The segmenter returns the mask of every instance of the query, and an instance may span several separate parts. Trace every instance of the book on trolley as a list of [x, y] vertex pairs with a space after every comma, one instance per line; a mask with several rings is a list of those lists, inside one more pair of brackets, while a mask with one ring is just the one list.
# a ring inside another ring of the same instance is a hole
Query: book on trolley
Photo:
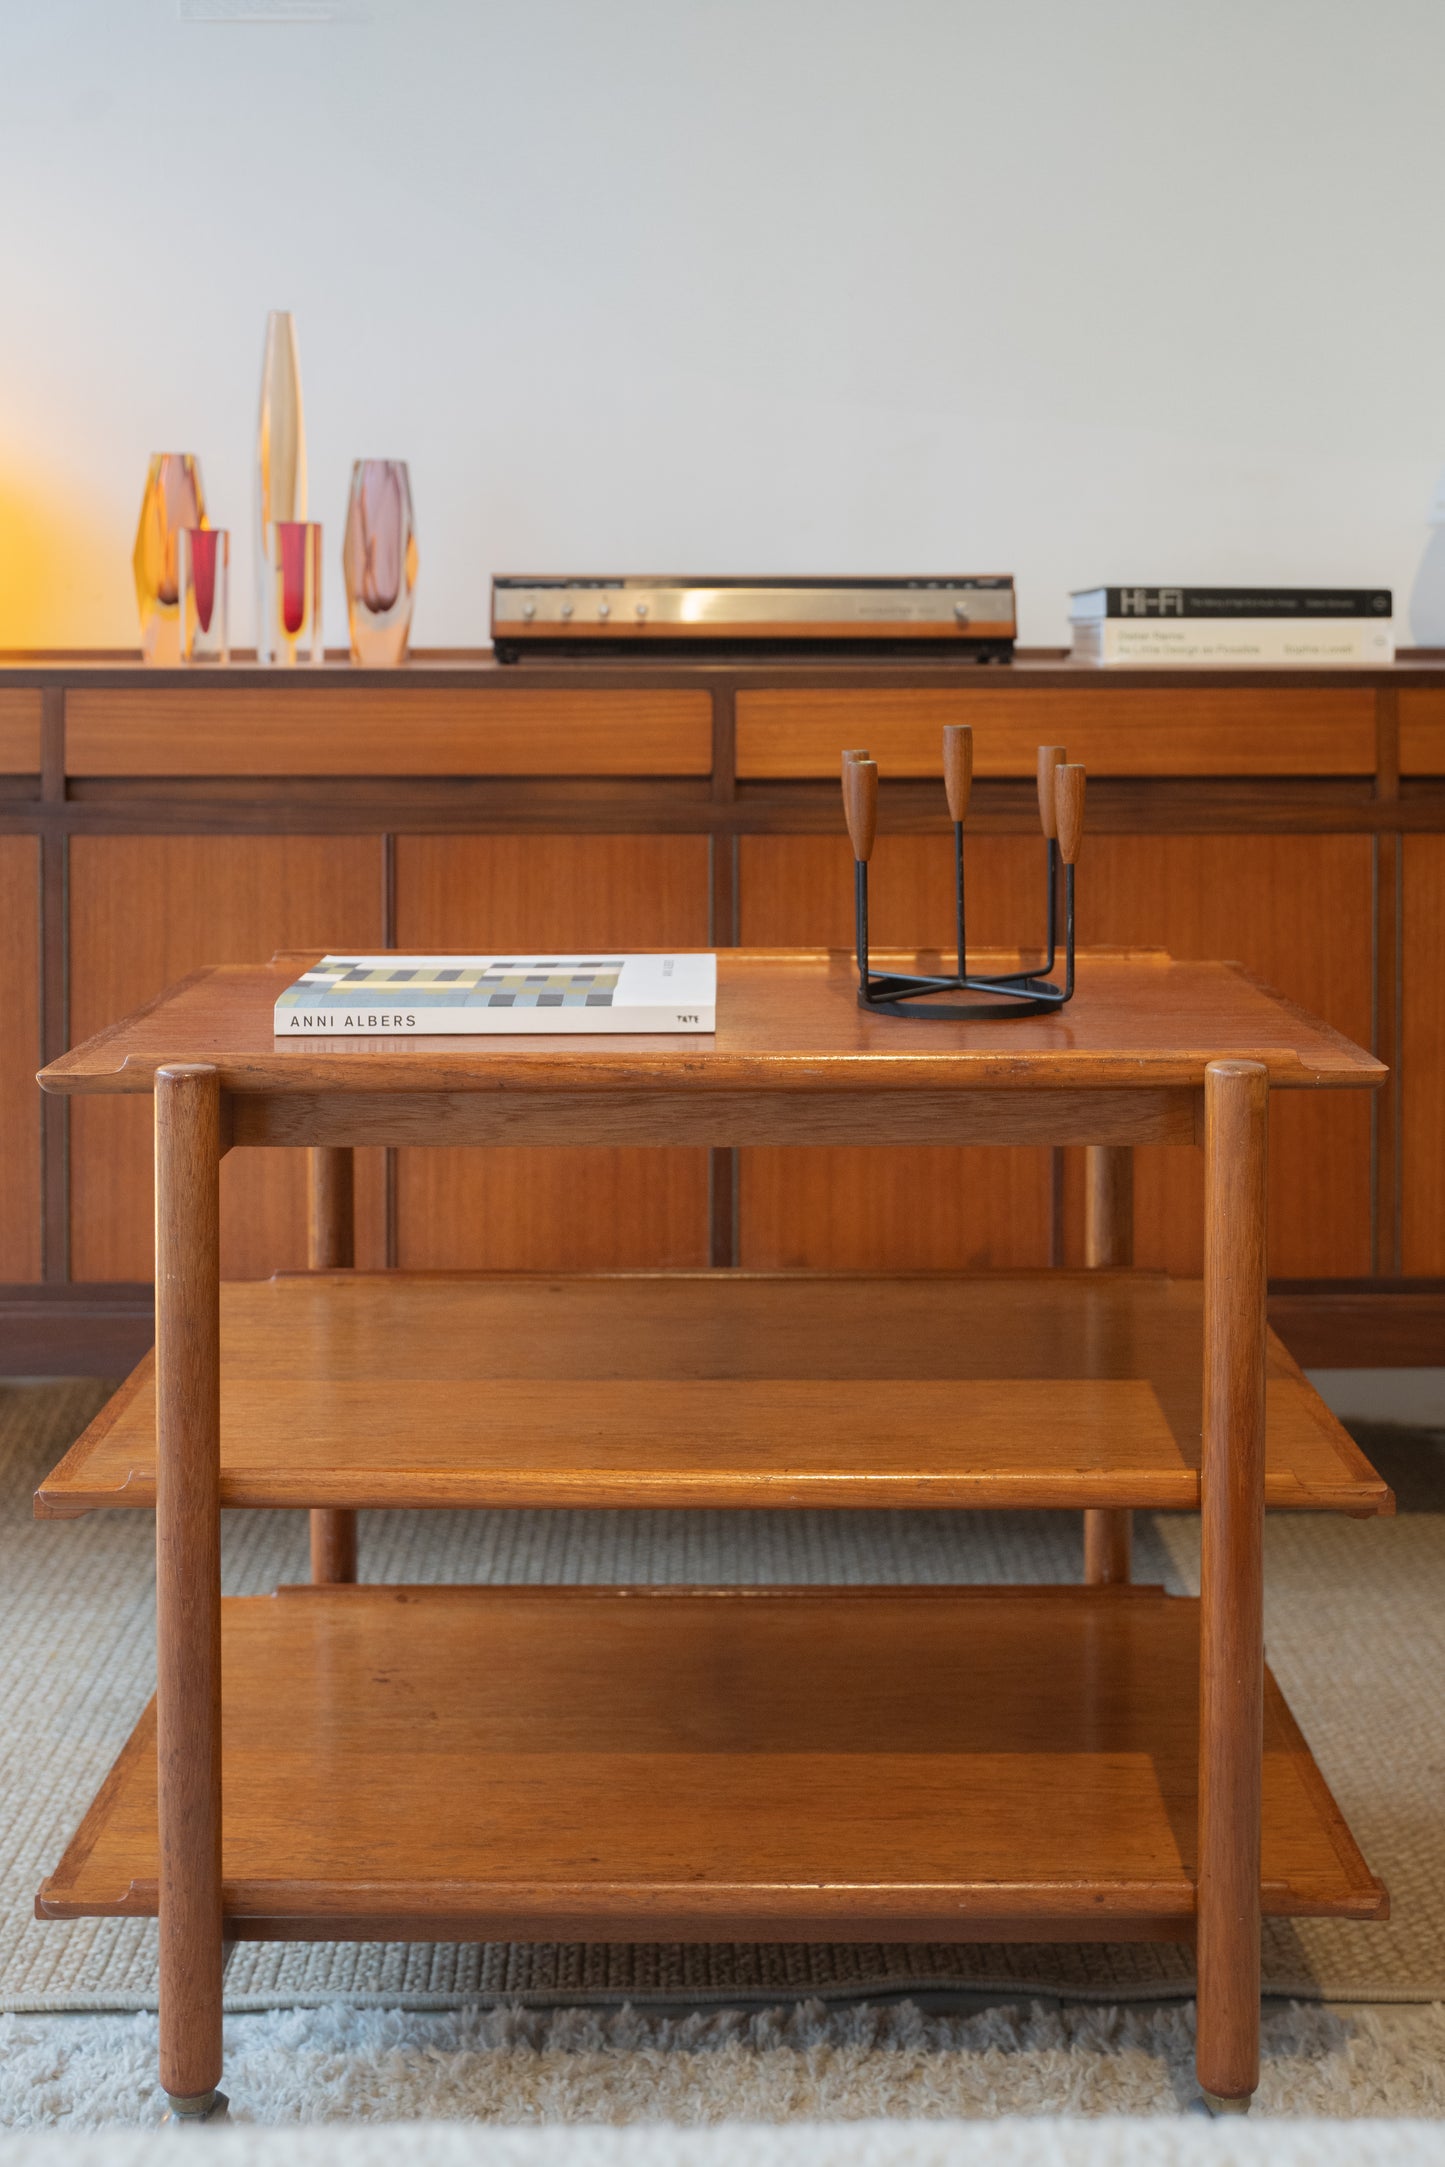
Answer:
[[412, 1035], [499, 1035], [712, 1032], [716, 1013], [716, 956], [702, 953], [624, 955], [600, 947], [591, 951], [482, 955], [326, 955], [283, 992], [275, 1003], [274, 1028], [277, 1037], [373, 1038]]

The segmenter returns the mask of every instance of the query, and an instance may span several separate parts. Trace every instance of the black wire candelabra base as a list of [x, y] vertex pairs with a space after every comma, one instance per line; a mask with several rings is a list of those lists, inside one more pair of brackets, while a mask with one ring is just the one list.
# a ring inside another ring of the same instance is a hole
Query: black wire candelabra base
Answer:
[[[1057, 940], [1059, 852], [1056, 840], [1048, 839], [1045, 890], [1047, 949], [1041, 964], [1032, 969], [983, 977], [968, 973], [964, 907], [964, 851], [962, 822], [955, 823], [955, 895], [958, 968], [954, 975], [914, 975], [874, 972], [869, 963], [868, 898], [868, 862], [855, 862], [856, 957], [859, 975], [858, 1006], [873, 1013], [930, 1020], [997, 1021], [1054, 1013], [1072, 998], [1075, 985], [1075, 866], [1063, 865], [1064, 936], [1062, 985], [1050, 981], [1060, 953]], [[949, 997], [961, 994], [987, 997], [961, 1001]]]
[[[858, 990], [858, 1006], [876, 1013], [935, 1020], [995, 1021], [1054, 1012], [1071, 998], [1072, 988], [1063, 988], [1026, 973], [1011, 974], [1007, 979], [988, 979], [972, 976], [927, 977], [869, 972]], [[953, 993], [991, 995], [987, 1001], [958, 1001], [935, 998]]]

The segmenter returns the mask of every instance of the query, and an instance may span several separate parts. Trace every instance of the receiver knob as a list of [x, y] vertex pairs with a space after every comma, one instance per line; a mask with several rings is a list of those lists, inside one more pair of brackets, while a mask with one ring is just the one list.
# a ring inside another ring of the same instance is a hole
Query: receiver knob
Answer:
[[640, 601], [635, 604], [635, 614], [638, 619], [645, 619], [648, 614], [648, 604], [644, 601]]
[[610, 604], [607, 600], [603, 600], [599, 604], [598, 612], [599, 618], [604, 620], [610, 617]]

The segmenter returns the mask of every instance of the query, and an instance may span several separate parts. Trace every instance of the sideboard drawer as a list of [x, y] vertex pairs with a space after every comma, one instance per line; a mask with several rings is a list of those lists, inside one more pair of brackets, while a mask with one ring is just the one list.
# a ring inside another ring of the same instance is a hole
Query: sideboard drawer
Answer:
[[73, 776], [155, 776], [706, 775], [711, 769], [711, 700], [704, 691], [482, 691], [467, 689], [226, 688], [210, 681], [196, 690], [75, 690], [66, 697], [66, 768]]
[[737, 697], [737, 774], [746, 780], [834, 776], [844, 747], [867, 746], [888, 776], [931, 777], [940, 773], [940, 733], [945, 723], [971, 723], [975, 730], [975, 773], [997, 777], [1032, 775], [1039, 742], [1061, 743], [1096, 776], [1367, 775], [1375, 766], [1375, 697], [1371, 687], [1218, 687], [1170, 689], [1099, 680], [1087, 685], [1012, 690], [984, 684], [974, 689], [817, 691], [758, 690]]

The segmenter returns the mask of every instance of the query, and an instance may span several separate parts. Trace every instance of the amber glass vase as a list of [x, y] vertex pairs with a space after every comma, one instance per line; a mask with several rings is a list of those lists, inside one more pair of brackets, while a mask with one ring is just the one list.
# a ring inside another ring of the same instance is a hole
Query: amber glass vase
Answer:
[[408, 649], [418, 561], [408, 470], [405, 461], [368, 459], [354, 462], [343, 546], [343, 570], [347, 601], [352, 661], [369, 667], [399, 665]]
[[208, 527], [199, 462], [193, 454], [164, 453], [151, 456], [133, 557], [143, 660], [156, 665], [177, 665], [181, 658], [181, 629], [178, 546], [182, 529]]

